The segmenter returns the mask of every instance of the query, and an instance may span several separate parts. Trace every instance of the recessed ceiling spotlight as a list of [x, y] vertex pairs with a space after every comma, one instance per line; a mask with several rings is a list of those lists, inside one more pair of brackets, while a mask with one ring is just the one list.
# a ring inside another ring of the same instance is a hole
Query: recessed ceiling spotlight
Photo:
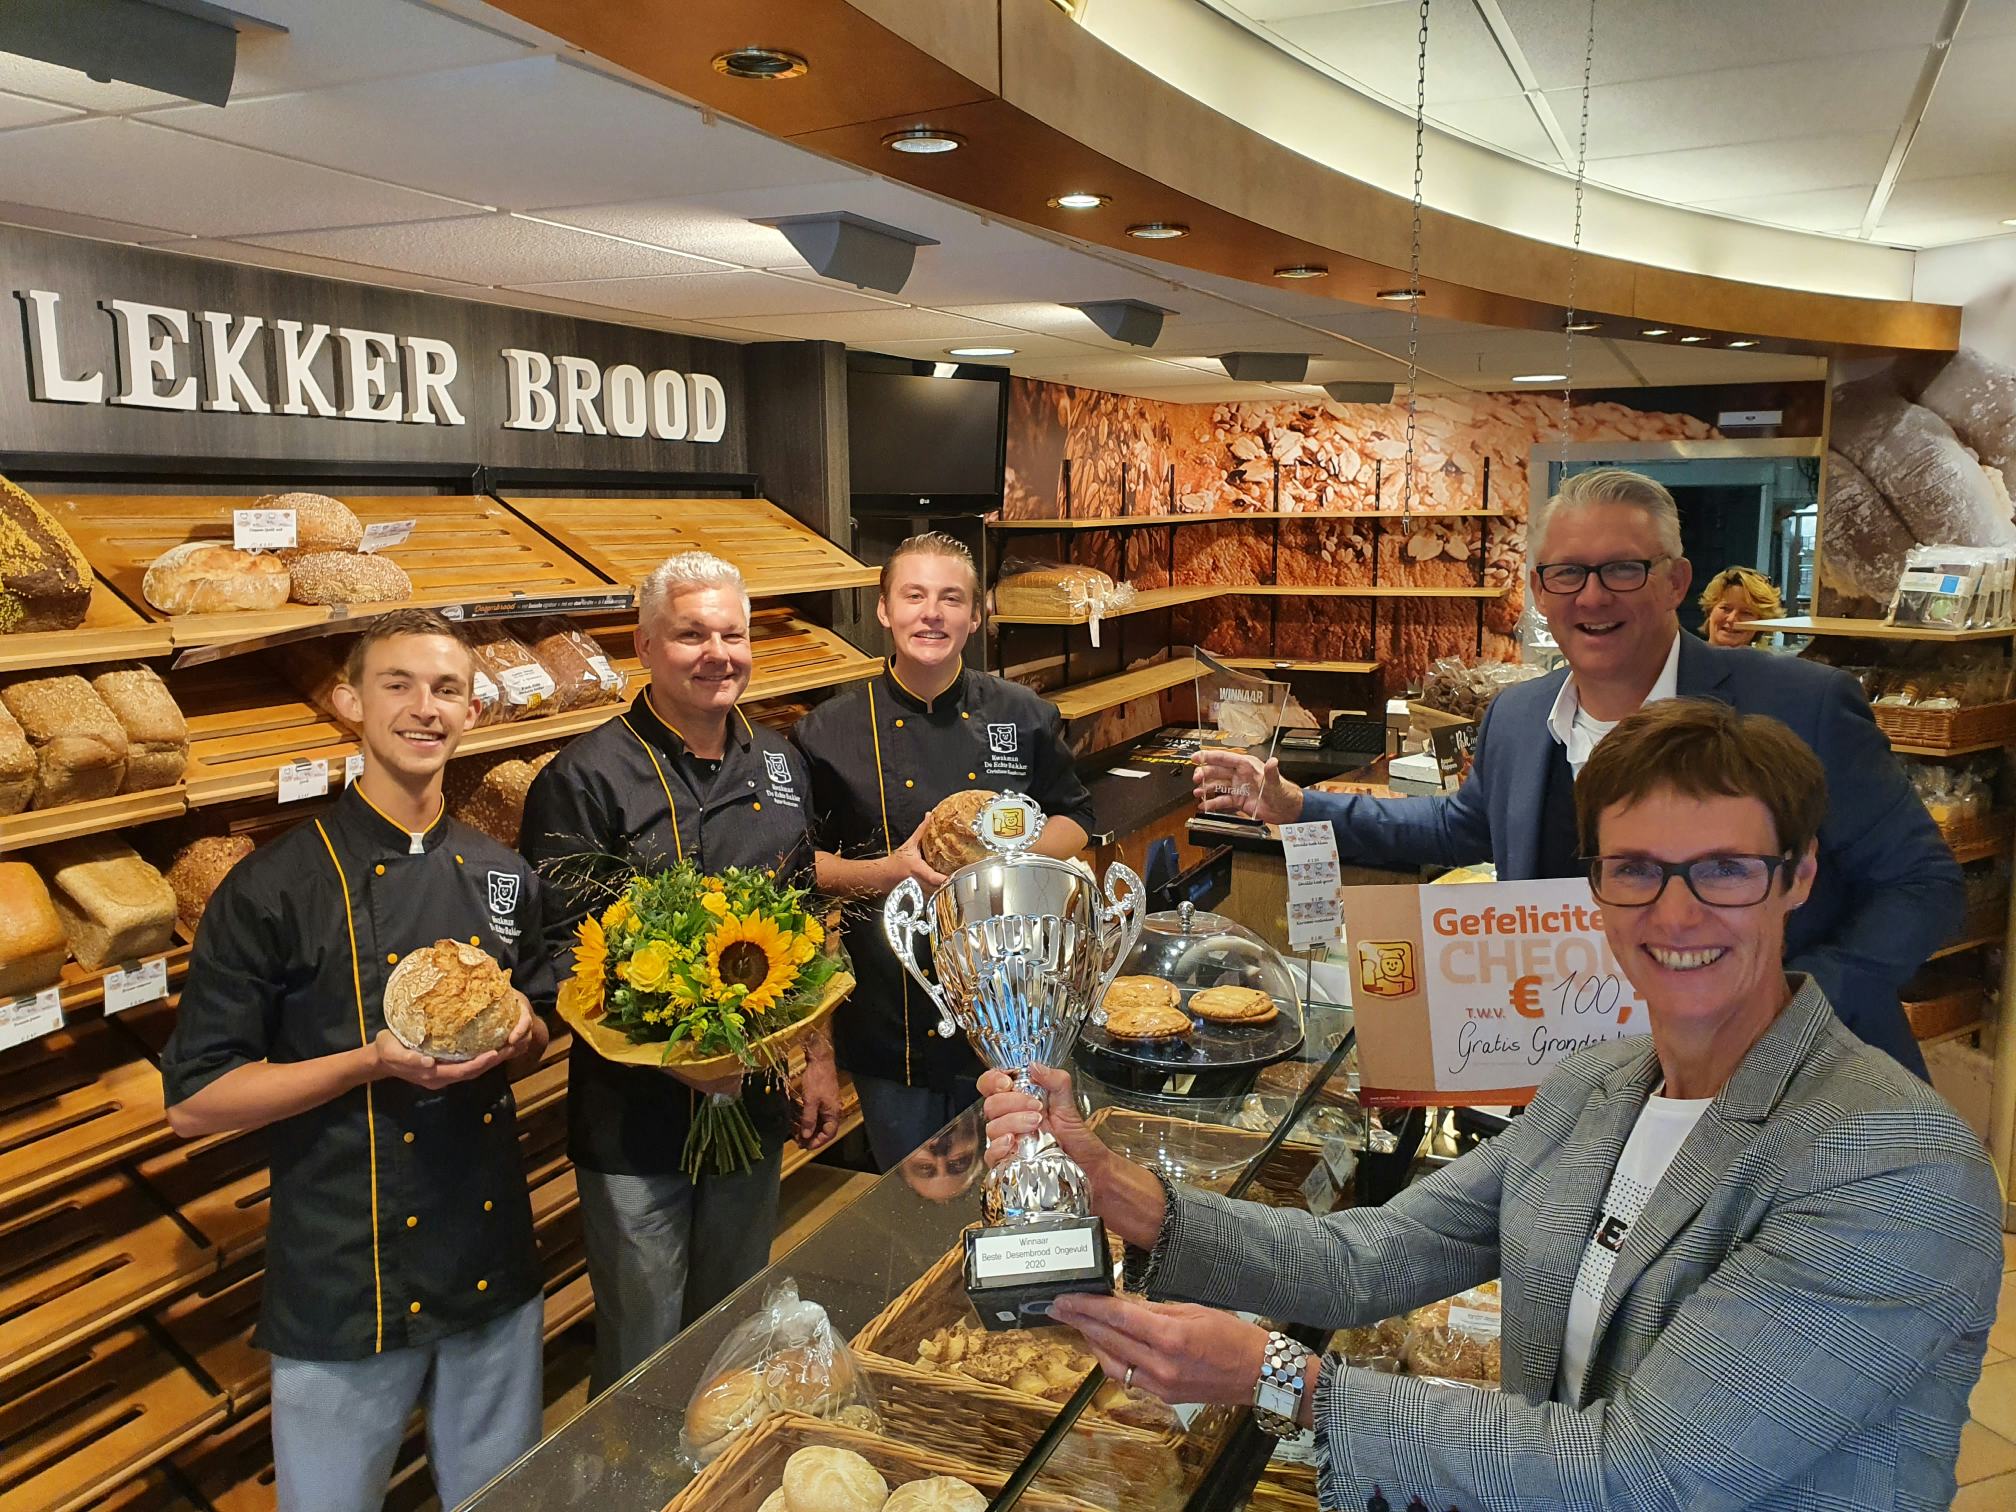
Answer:
[[1051, 207], [1078, 210], [1092, 209], [1102, 207], [1112, 202], [1110, 196], [1090, 192], [1074, 191], [1052, 197], [1048, 202]]
[[1127, 226], [1126, 233], [1131, 237], [1150, 240], [1176, 239], [1190, 234], [1188, 226], [1181, 223], [1154, 221]]
[[2002, 225], [2016, 227], [2016, 217], [2005, 218], [2001, 222]]
[[1272, 275], [1277, 278], [1295, 280], [1315, 279], [1329, 276], [1329, 270], [1325, 264], [1295, 264], [1276, 268]]
[[1004, 357], [1016, 354], [1017, 349], [1003, 346], [972, 346], [947, 349], [948, 355], [963, 358], [991, 358]]
[[1699, 334], [1688, 334], [1679, 338], [1682, 344], [1696, 344], [1704, 342], [1708, 340], [1707, 336]]
[[809, 67], [803, 57], [778, 49], [759, 47], [745, 47], [722, 53], [712, 60], [716, 72], [735, 78], [765, 81], [794, 78], [804, 75]]
[[1735, 339], [1726, 344], [1732, 348], [1747, 348], [1756, 346], [1758, 344], [1756, 340], [1752, 339]]
[[889, 134], [883, 138], [883, 145], [893, 151], [910, 155], [936, 155], [956, 151], [965, 144], [965, 138], [958, 133], [927, 127], [915, 127]]
[[1417, 289], [1400, 288], [1377, 291], [1374, 297], [1379, 300], [1390, 302], [1409, 302], [1424, 292]]
[[1567, 375], [1562, 373], [1542, 373], [1538, 374], [1514, 375], [1512, 381], [1518, 383], [1549, 383], [1565, 381]]
[[1641, 336], [1648, 337], [1661, 337], [1670, 334], [1670, 330], [1666, 328], [1646, 328], [1641, 330]]
[[1594, 321], [1576, 321], [1567, 323], [1563, 327], [1567, 332], [1576, 333], [1584, 333], [1591, 332], [1601, 329], [1601, 323]]

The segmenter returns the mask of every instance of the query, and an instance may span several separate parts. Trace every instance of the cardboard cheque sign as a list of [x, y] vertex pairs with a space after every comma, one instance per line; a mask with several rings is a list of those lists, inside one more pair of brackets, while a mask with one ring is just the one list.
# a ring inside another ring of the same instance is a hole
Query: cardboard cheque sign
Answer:
[[1366, 886], [1342, 889], [1341, 900], [1349, 951], [1363, 1103], [1378, 1107], [1522, 1104], [1561, 1061], [1580, 1048], [1648, 1032], [1647, 1010], [1610, 950], [1587, 881], [1578, 878], [1451, 887]]

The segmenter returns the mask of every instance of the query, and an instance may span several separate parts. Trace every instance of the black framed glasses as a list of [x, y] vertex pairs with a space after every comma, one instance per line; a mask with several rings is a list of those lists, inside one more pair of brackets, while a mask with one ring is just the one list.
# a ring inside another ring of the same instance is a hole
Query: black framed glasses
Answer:
[[1536, 569], [1542, 588], [1551, 593], [1571, 594], [1580, 592], [1592, 574], [1597, 576], [1605, 589], [1619, 593], [1636, 591], [1644, 587], [1654, 566], [1670, 558], [1662, 556], [1649, 559], [1620, 559], [1597, 564], [1563, 562], [1542, 564]]
[[1640, 856], [1600, 856], [1585, 858], [1592, 893], [1602, 905], [1617, 907], [1644, 907], [1656, 903], [1673, 877], [1682, 877], [1697, 900], [1708, 906], [1722, 908], [1749, 907], [1761, 904], [1769, 894], [1775, 875], [1795, 860], [1789, 855], [1722, 854], [1699, 857], [1683, 862], [1667, 862]]

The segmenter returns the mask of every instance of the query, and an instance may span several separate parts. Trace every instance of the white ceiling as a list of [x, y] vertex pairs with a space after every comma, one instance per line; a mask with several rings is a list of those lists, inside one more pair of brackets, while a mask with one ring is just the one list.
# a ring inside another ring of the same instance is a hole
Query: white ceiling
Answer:
[[[471, 0], [232, 0], [235, 8], [288, 30], [244, 33], [232, 103], [220, 110], [0, 54], [0, 220], [196, 255], [743, 341], [810, 337], [934, 361], [951, 345], [1010, 345], [1016, 373], [1146, 396], [1201, 401], [1310, 394], [1318, 381], [1405, 379], [1406, 312], [1358, 309], [1291, 287], [1254, 287], [1015, 227], [704, 114]], [[818, 278], [761, 217], [847, 209], [930, 237], [900, 298]], [[1604, 387], [1819, 377], [1817, 359], [1599, 336], [1578, 338], [1573, 367], [1579, 386]], [[1562, 337], [1423, 319], [1423, 389], [1508, 388], [1515, 373], [1563, 370]], [[1110, 342], [1066, 302], [1136, 298], [1174, 311], [1152, 353]], [[1233, 349], [1311, 353], [1310, 386], [1233, 384], [1209, 357]]]
[[[1942, 60], [1936, 43], [1950, 0], [1598, 0], [1588, 127], [1588, 176], [1596, 183], [1667, 203], [1788, 227], [1917, 248], [2004, 234], [2016, 200], [2016, 0], [1969, 0]], [[1581, 124], [1581, 93], [1590, 6], [1577, 0], [1431, 0], [1425, 115], [1433, 125], [1541, 165], [1573, 173]], [[1205, 0], [1217, 9], [1343, 82], [1413, 113], [1417, 78], [1418, 0]], [[1916, 100], [1929, 62], [1940, 66], [1921, 118]], [[1890, 185], [1883, 172], [1897, 149], [1903, 160]]]

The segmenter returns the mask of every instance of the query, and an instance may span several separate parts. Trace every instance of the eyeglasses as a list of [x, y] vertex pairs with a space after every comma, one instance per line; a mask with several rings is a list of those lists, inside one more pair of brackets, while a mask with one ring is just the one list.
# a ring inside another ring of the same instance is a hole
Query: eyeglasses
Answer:
[[1788, 855], [1727, 854], [1705, 856], [1682, 862], [1666, 862], [1639, 856], [1601, 856], [1586, 858], [1591, 891], [1602, 905], [1617, 907], [1646, 907], [1658, 901], [1672, 878], [1681, 876], [1696, 899], [1705, 905], [1720, 908], [1753, 907], [1763, 902], [1770, 893], [1773, 877], [1794, 859]]
[[1572, 594], [1580, 591], [1593, 573], [1607, 590], [1620, 593], [1639, 590], [1647, 583], [1652, 566], [1670, 559], [1664, 555], [1651, 559], [1620, 559], [1598, 564], [1564, 562], [1539, 565], [1537, 572], [1542, 588], [1551, 593]]

